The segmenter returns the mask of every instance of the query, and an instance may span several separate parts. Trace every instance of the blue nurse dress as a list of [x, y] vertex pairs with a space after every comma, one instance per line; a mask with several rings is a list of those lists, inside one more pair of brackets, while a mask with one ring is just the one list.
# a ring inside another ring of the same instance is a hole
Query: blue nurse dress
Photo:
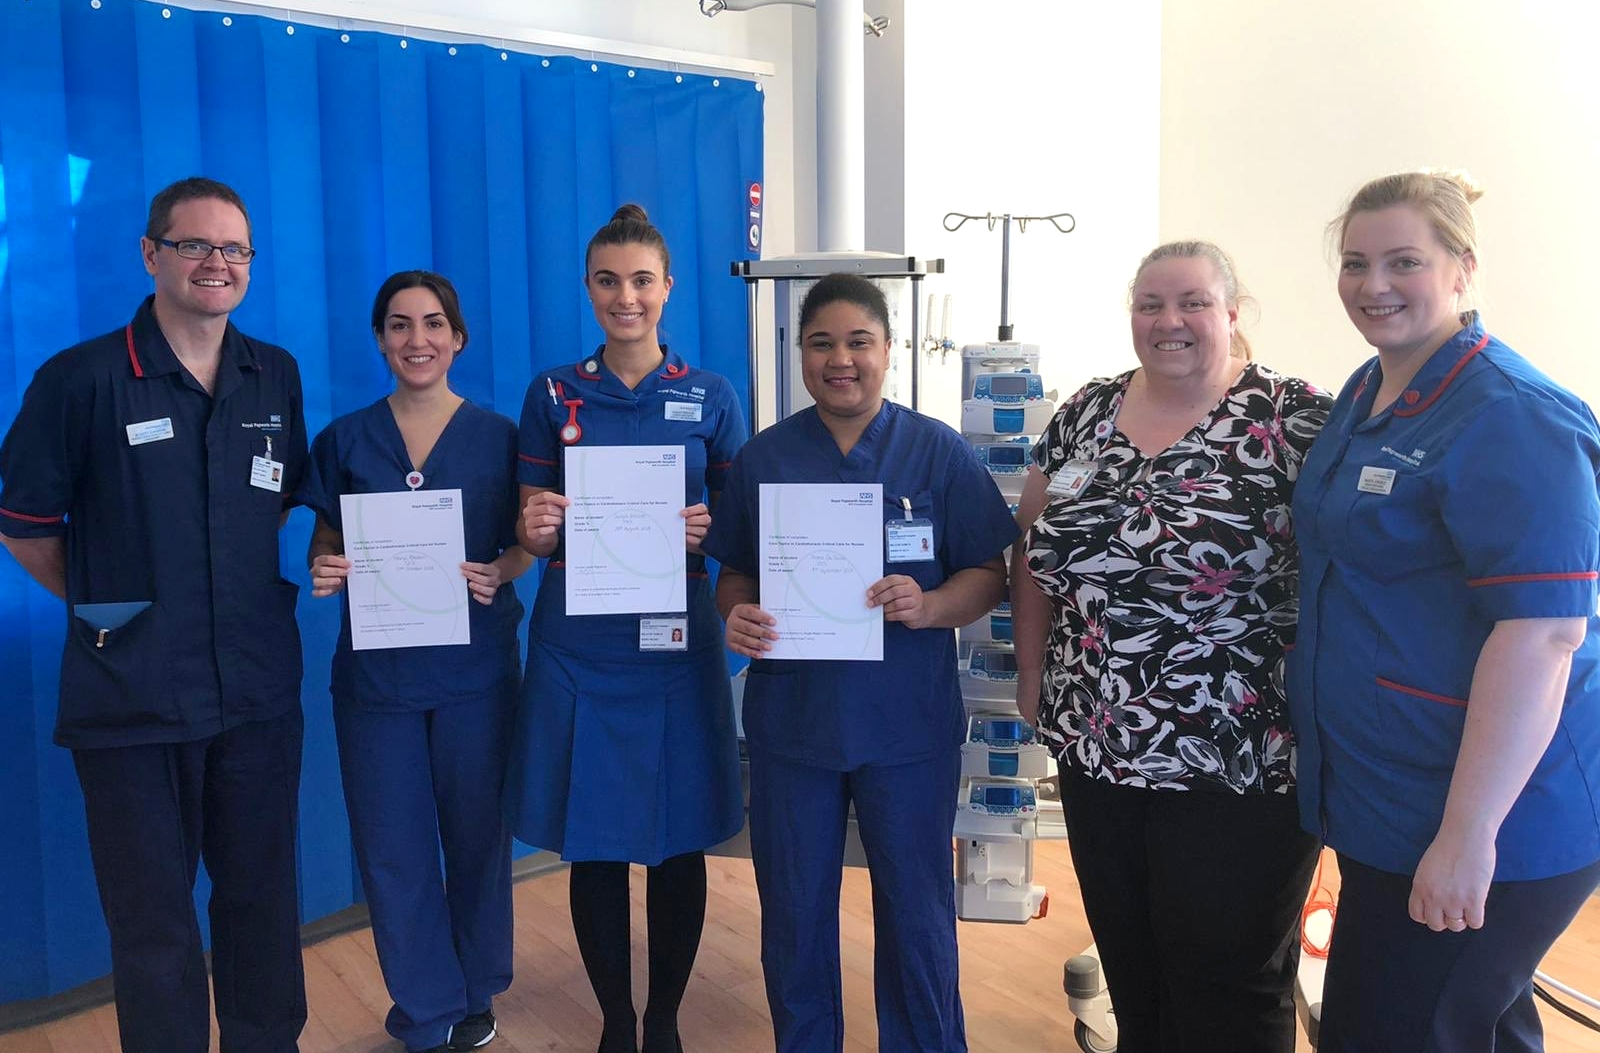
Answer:
[[[743, 807], [730, 687], [721, 629], [703, 556], [691, 553], [687, 557], [687, 612], [660, 612], [686, 619], [685, 651], [641, 651], [640, 615], [566, 616], [564, 548], [558, 545], [545, 567], [530, 624], [528, 658], [506, 782], [507, 813], [512, 830], [523, 842], [560, 853], [567, 861], [624, 861], [650, 865], [727, 840], [743, 826]], [[533, 380], [523, 406], [519, 443], [519, 477], [521, 484], [563, 491], [563, 429], [576, 425], [575, 445], [683, 445], [685, 452], [685, 508], [718, 493], [734, 455], [747, 436], [734, 388], [721, 376], [689, 365], [668, 349], [661, 365], [631, 389], [606, 366], [602, 349], [581, 361], [548, 371]]]

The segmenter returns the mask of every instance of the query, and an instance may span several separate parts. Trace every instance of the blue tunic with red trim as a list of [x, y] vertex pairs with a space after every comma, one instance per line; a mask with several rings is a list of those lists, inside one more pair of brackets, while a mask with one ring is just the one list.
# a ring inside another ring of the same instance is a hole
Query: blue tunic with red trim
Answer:
[[[687, 612], [660, 612], [686, 620], [685, 651], [641, 651], [640, 615], [566, 616], [564, 548], [558, 547], [544, 568], [530, 625], [528, 660], [506, 788], [508, 816], [513, 832], [526, 843], [559, 852], [568, 860], [623, 860], [648, 864], [718, 843], [738, 832], [743, 820], [736, 738], [722, 630], [702, 555], [687, 556]], [[725, 377], [690, 366], [669, 350], [662, 365], [631, 390], [605, 364], [601, 350], [535, 378], [524, 401], [519, 436], [519, 482], [562, 491], [564, 446], [683, 445], [685, 452], [685, 508], [720, 492], [730, 463], [748, 434], [737, 396]]]
[[[299, 588], [279, 575], [279, 525], [306, 464], [306, 439], [298, 368], [288, 352], [226, 327], [213, 390], [208, 393], [182, 366], [156, 323], [151, 297], [142, 304], [129, 326], [62, 351], [39, 367], [0, 450], [0, 533], [17, 538], [65, 538], [67, 618], [55, 742], [74, 749], [195, 741], [250, 721], [273, 719], [300, 705], [301, 651], [294, 611]], [[269, 453], [282, 465], [277, 491], [251, 485], [253, 460]]]
[[1499, 832], [1495, 880], [1529, 880], [1567, 873], [1600, 859], [1600, 619], [1596, 619], [1600, 539], [1600, 430], [1590, 409], [1484, 330], [1477, 316], [1433, 355], [1393, 407], [1368, 420], [1382, 374], [1376, 358], [1351, 377], [1307, 459], [1294, 495], [1293, 515], [1301, 551], [1301, 612], [1296, 647], [1288, 661], [1288, 690], [1298, 747], [1298, 791], [1303, 823], [1338, 851], [1379, 869], [1409, 875], [1438, 830], [1462, 735], [1471, 682], [1480, 651], [1497, 620], [1587, 617], [1588, 635], [1573, 659], [1561, 724]]

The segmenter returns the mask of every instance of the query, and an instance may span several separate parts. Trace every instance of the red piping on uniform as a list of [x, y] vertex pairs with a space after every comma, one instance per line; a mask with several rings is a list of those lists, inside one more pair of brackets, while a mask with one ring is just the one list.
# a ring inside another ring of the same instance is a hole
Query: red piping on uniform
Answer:
[[526, 454], [518, 453], [519, 459], [530, 463], [545, 466], [555, 466], [558, 462], [554, 460], [549, 460], [535, 457]]
[[64, 515], [51, 517], [35, 516], [0, 508], [0, 515], [22, 521], [39, 524], [50, 524], [61, 523], [64, 519]]
[[661, 375], [667, 378], [675, 378], [684, 374], [687, 372], [687, 367], [681, 367], [675, 364], [668, 363], [664, 369]]
[[131, 323], [126, 326], [125, 333], [128, 353], [135, 378], [144, 378], [144, 374], [140, 363], [135, 351], [135, 346]]
[[1458, 361], [1429, 396], [1414, 406], [1402, 409], [1397, 407], [1393, 412], [1396, 417], [1407, 417], [1417, 415], [1426, 409], [1438, 398], [1470, 360], [1486, 346], [1489, 338], [1487, 332], [1478, 343]]
[[728, 462], [712, 462], [708, 464], [709, 468], [721, 469], [730, 468], [732, 461]]
[[1377, 677], [1376, 682], [1381, 686], [1403, 693], [1433, 701], [1457, 707], [1464, 708], [1468, 706], [1468, 701], [1433, 693], [1400, 684], [1382, 677]]
[[1556, 572], [1548, 573], [1498, 576], [1467, 580], [1467, 586], [1474, 587], [1514, 583], [1548, 581], [1575, 581], [1594, 580], [1600, 577], [1600, 572], [1589, 571], [1587, 572]]
[[598, 381], [601, 375], [598, 365], [592, 375], [580, 367], [577, 371], [577, 378], [590, 381]]

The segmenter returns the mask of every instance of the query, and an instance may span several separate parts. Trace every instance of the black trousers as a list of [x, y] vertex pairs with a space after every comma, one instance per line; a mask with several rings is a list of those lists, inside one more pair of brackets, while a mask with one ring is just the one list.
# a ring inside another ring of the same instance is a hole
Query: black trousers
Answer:
[[1341, 887], [1326, 978], [1319, 1053], [1535, 1053], [1544, 1049], [1543, 1033], [1531, 987], [1533, 971], [1600, 882], [1600, 862], [1566, 875], [1538, 880], [1491, 884], [1482, 929], [1435, 932], [1409, 919], [1407, 907], [1413, 876], [1377, 870], [1340, 854]]
[[1164, 791], [1118, 786], [1090, 778], [1062, 765], [1062, 794], [1072, 859], [1117, 1018], [1119, 1053], [1293, 1053], [1296, 1026], [1293, 987], [1299, 960], [1300, 918], [1319, 847], [1315, 839], [1300, 829], [1294, 795], [1240, 795], [1208, 791]]
[[203, 858], [212, 883], [209, 907], [215, 1004], [222, 1053], [293, 1053], [307, 1016], [299, 934], [295, 840], [303, 722], [298, 707], [282, 717], [240, 726], [210, 738], [193, 742], [77, 750], [72, 754], [85, 801], [91, 858], [110, 934], [115, 999], [123, 1053], [205, 1053], [210, 1042], [207, 977], [193, 895], [198, 860]]

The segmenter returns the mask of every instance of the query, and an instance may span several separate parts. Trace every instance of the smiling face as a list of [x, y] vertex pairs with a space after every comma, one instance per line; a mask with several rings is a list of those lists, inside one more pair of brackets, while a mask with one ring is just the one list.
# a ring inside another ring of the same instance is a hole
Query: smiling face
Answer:
[[590, 254], [585, 283], [597, 321], [605, 333], [607, 346], [657, 342], [657, 327], [673, 283], [671, 277], [663, 273], [663, 260], [659, 249], [639, 243], [594, 246]]
[[1168, 256], [1149, 263], [1136, 279], [1132, 292], [1131, 323], [1134, 350], [1142, 365], [1152, 376], [1171, 381], [1204, 380], [1237, 365], [1230, 362], [1232, 338], [1239, 311], [1226, 303], [1226, 290], [1215, 263], [1203, 257]]
[[[156, 316], [170, 323], [226, 317], [240, 304], [250, 282], [250, 264], [228, 264], [216, 250], [204, 260], [192, 260], [179, 256], [174, 248], [141, 237], [141, 249], [146, 271], [155, 278]], [[168, 229], [160, 236], [171, 241], [196, 240], [219, 246], [231, 244], [250, 246], [250, 229], [245, 216], [233, 203], [210, 197], [186, 200], [172, 207]]]
[[390, 299], [378, 338], [380, 348], [398, 383], [413, 390], [423, 390], [445, 383], [448, 372], [463, 344], [463, 338], [452, 327], [437, 295], [426, 286], [399, 289]]
[[1338, 283], [1339, 294], [1352, 323], [1368, 342], [1382, 353], [1404, 357], [1415, 353], [1430, 354], [1460, 329], [1459, 298], [1467, 289], [1476, 261], [1470, 252], [1458, 258], [1443, 247], [1423, 212], [1405, 204], [1351, 215], [1344, 234]]
[[802, 380], [827, 425], [871, 419], [881, 407], [881, 391], [889, 361], [889, 339], [880, 320], [863, 307], [847, 300], [836, 300], [818, 309], [802, 331]]

